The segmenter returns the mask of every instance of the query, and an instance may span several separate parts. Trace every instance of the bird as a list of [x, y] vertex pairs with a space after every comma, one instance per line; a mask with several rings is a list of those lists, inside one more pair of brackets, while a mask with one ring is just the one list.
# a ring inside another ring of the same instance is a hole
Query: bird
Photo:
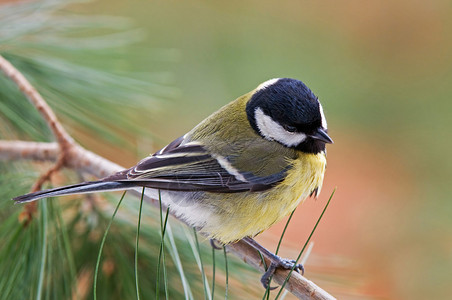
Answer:
[[134, 166], [96, 181], [85, 182], [26, 194], [12, 199], [17, 203], [29, 202], [47, 197], [118, 190], [144, 189], [147, 196], [161, 200], [171, 210], [174, 215], [212, 240], [226, 245], [243, 239], [271, 257], [271, 265], [261, 279], [265, 288], [276, 268], [293, 268], [304, 271], [303, 267], [290, 260], [280, 258], [251, 239], [291, 213], [301, 202], [310, 197], [317, 197], [321, 191], [326, 165], [326, 144], [334, 143], [328, 134], [327, 123], [322, 105], [312, 91], [300, 80], [289, 78], [275, 78], [266, 81], [218, 110], [202, 121], [186, 134], [176, 139], [157, 152], [141, 160]]

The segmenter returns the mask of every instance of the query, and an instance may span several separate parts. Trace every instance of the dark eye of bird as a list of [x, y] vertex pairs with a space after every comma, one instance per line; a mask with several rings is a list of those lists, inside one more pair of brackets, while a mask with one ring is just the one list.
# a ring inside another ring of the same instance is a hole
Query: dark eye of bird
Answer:
[[283, 127], [286, 131], [291, 132], [296, 132], [297, 130], [298, 129], [294, 126], [287, 125], [283, 125]]

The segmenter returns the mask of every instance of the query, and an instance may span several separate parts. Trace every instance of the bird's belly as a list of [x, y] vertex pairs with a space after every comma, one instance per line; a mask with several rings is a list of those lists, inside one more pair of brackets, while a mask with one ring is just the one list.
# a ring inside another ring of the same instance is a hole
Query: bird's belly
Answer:
[[232, 193], [208, 193], [200, 192], [186, 193], [166, 191], [162, 191], [161, 199], [170, 207], [170, 211], [190, 225], [196, 228], [210, 238], [216, 239], [225, 244], [236, 241], [248, 236], [254, 236], [267, 229], [273, 224], [289, 214], [296, 208], [299, 203], [305, 199], [316, 189], [320, 190], [322, 184], [326, 162], [324, 154], [312, 154], [303, 156], [295, 161], [290, 173], [283, 182], [276, 187], [266, 191], [260, 192]]

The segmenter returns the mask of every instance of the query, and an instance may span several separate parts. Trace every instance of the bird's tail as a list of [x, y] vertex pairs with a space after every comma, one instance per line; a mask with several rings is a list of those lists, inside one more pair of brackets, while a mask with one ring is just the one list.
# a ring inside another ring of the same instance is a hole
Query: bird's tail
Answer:
[[131, 184], [126, 182], [102, 181], [90, 181], [92, 182], [87, 182], [66, 186], [36, 192], [27, 194], [13, 198], [16, 203], [20, 203], [31, 202], [42, 198], [66, 195], [88, 193], [106, 191], [119, 190], [123, 190], [132, 188], [134, 186]]

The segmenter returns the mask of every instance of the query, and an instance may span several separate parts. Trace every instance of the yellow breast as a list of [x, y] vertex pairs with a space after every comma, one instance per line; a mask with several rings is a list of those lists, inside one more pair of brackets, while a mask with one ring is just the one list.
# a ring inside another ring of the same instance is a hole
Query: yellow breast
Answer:
[[324, 153], [314, 154], [310, 154], [300, 153], [299, 157], [293, 161], [292, 166], [285, 180], [272, 189], [262, 192], [254, 192], [230, 194], [206, 194], [210, 199], [204, 203], [209, 203], [212, 209], [216, 212], [206, 223], [202, 230], [205, 233], [210, 237], [225, 243], [233, 242], [248, 236], [254, 236], [267, 229], [273, 224], [289, 214], [296, 208], [298, 204], [312, 194], [317, 188], [319, 193], [323, 182], [326, 163], [326, 158]]

